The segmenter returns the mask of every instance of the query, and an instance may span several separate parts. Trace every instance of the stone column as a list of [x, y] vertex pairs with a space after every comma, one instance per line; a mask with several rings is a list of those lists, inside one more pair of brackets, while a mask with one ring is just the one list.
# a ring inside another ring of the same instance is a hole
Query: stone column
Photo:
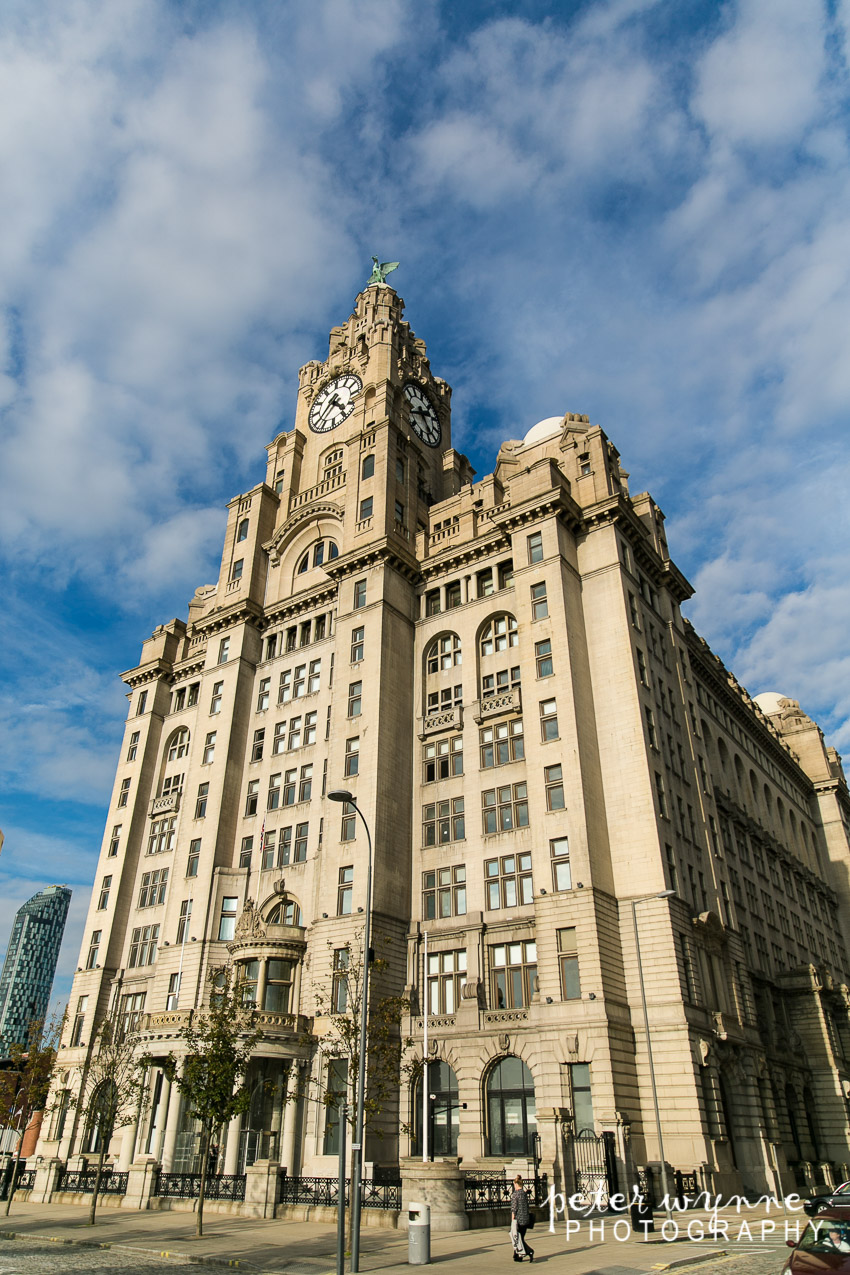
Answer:
[[132, 1209], [140, 1211], [147, 1210], [150, 1206], [150, 1200], [154, 1192], [160, 1165], [153, 1157], [147, 1157], [136, 1161], [131, 1165], [128, 1174], [127, 1190], [121, 1202], [121, 1208]]
[[404, 1158], [399, 1161], [402, 1181], [402, 1209], [399, 1219], [399, 1229], [408, 1229], [408, 1207], [414, 1202], [427, 1204], [431, 1211], [431, 1228], [435, 1231], [461, 1231], [469, 1228], [469, 1219], [465, 1209], [464, 1178], [459, 1167], [459, 1158], [449, 1158], [427, 1163], [415, 1158]]
[[283, 1120], [283, 1130], [280, 1162], [289, 1176], [297, 1176], [296, 1145], [296, 1137], [300, 1100], [296, 1095], [300, 1086], [301, 1064], [293, 1062], [290, 1066], [287, 1076]]
[[277, 1196], [277, 1190], [280, 1167], [276, 1161], [258, 1160], [246, 1169], [246, 1181], [245, 1200], [242, 1210], [242, 1216], [269, 1218], [274, 1218]]
[[235, 1175], [238, 1171], [239, 1151], [243, 1114], [237, 1114], [232, 1117], [228, 1125], [227, 1131], [224, 1170], [224, 1175]]

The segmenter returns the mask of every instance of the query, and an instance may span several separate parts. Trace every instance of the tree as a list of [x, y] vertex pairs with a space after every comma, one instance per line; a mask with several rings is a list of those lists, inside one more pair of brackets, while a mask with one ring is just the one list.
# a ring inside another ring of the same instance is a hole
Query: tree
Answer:
[[90, 1054], [83, 1075], [80, 1090], [70, 1101], [84, 1121], [84, 1148], [99, 1152], [88, 1224], [95, 1225], [97, 1203], [104, 1171], [105, 1160], [113, 1135], [117, 1130], [134, 1122], [145, 1101], [148, 1058], [138, 1053], [139, 1040], [134, 1019], [116, 1008], [100, 1022], [95, 1031]]
[[17, 1146], [13, 1172], [8, 1191], [5, 1213], [8, 1217], [17, 1182], [25, 1133], [34, 1115], [45, 1110], [64, 1018], [63, 1014], [30, 1021], [25, 1042], [12, 1045], [9, 1051], [11, 1062], [9, 1068], [0, 1075], [0, 1127], [13, 1127], [22, 1132]]
[[251, 1102], [251, 1091], [244, 1082], [254, 1048], [262, 1037], [262, 1032], [253, 1025], [253, 1006], [243, 1002], [243, 990], [230, 969], [219, 969], [210, 973], [211, 991], [209, 1008], [195, 1015], [183, 1031], [186, 1052], [181, 1064], [170, 1054], [163, 1069], [187, 1100], [190, 1112], [201, 1123], [201, 1172], [197, 1216], [197, 1236], [203, 1235], [203, 1209], [207, 1179], [209, 1154], [213, 1133], [237, 1115], [246, 1112]]

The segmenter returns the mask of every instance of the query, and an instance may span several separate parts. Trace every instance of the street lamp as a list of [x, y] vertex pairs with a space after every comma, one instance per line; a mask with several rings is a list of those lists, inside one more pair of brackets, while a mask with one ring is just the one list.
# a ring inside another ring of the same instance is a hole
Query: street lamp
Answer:
[[667, 1179], [660, 1113], [650, 1034], [647, 1004], [641, 958], [637, 917], [637, 904], [673, 896], [676, 892], [671, 889], [654, 894], [640, 897], [631, 900], [633, 923], [645, 1033], [660, 1159], [662, 1184], [664, 1195], [667, 1220], [672, 1220]]
[[360, 1229], [361, 1215], [361, 1182], [362, 1176], [366, 1066], [371, 907], [372, 871], [372, 841], [369, 826], [352, 793], [346, 790], [335, 789], [328, 793], [329, 800], [350, 805], [360, 817], [367, 835], [368, 857], [364, 933], [364, 959], [362, 985], [358, 1083], [355, 1139], [352, 1145], [352, 1181], [351, 1200], [352, 1234], [350, 1272], [359, 1272]]

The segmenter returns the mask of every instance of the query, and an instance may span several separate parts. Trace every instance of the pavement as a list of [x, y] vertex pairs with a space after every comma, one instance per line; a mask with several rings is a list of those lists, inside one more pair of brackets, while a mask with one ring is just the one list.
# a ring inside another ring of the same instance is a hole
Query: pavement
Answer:
[[[193, 1212], [100, 1209], [93, 1229], [87, 1222], [87, 1208], [70, 1205], [44, 1205], [13, 1202], [9, 1218], [0, 1214], [0, 1275], [46, 1275], [53, 1272], [83, 1271], [90, 1275], [142, 1275], [188, 1265], [279, 1275], [335, 1275], [336, 1227], [325, 1223], [241, 1218], [205, 1212], [203, 1238], [195, 1238]], [[554, 1275], [633, 1275], [691, 1268], [706, 1275], [779, 1275], [786, 1255], [783, 1214], [770, 1215], [778, 1228], [761, 1242], [759, 1224], [766, 1215], [758, 1211], [746, 1216], [753, 1236], [739, 1235], [743, 1217], [730, 1216], [729, 1238], [719, 1243], [712, 1238], [663, 1242], [658, 1231], [644, 1239], [626, 1235], [628, 1228], [624, 1217], [597, 1219], [592, 1233], [587, 1220], [568, 1238], [563, 1220], [557, 1221], [554, 1235], [542, 1220], [528, 1237], [535, 1250], [535, 1266], [550, 1266]], [[494, 1268], [513, 1266], [506, 1228], [431, 1234], [432, 1264], [452, 1263], [460, 1275], [493, 1275]], [[361, 1272], [386, 1275], [409, 1270], [407, 1233], [402, 1231], [364, 1228], [361, 1237]], [[694, 1236], [707, 1229], [707, 1215], [693, 1212], [677, 1219], [683, 1231], [690, 1222]], [[805, 1215], [794, 1215], [789, 1220], [803, 1228]]]

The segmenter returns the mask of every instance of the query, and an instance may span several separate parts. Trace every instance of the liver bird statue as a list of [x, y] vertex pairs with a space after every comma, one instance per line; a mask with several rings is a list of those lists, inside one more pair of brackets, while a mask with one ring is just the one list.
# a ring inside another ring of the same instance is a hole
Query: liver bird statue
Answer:
[[400, 262], [386, 262], [380, 263], [377, 257], [372, 255], [373, 267], [373, 271], [365, 286], [380, 285], [385, 284], [387, 275], [398, 268]]

